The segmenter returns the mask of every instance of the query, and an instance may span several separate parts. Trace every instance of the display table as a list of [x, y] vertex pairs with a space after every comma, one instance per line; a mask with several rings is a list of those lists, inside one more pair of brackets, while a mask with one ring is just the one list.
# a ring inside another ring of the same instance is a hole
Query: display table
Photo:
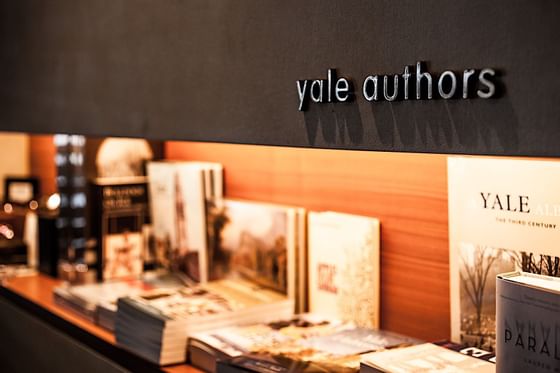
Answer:
[[65, 371], [82, 373], [91, 371], [116, 372], [145, 372], [196, 373], [201, 371], [184, 364], [161, 368], [115, 345], [115, 336], [110, 332], [86, 320], [77, 314], [54, 303], [53, 290], [61, 281], [42, 275], [34, 275], [12, 279], [0, 287], [0, 336], [2, 340], [2, 347], [0, 351], [0, 371], [34, 371], [38, 369], [61, 372]]

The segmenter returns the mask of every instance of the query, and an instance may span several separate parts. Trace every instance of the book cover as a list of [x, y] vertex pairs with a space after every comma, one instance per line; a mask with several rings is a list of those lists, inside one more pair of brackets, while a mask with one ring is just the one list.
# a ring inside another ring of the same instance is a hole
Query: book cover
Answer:
[[357, 327], [352, 324], [324, 318], [319, 315], [305, 314], [286, 320], [226, 328], [193, 335], [190, 346], [198, 350], [196, 358], [193, 362], [196, 366], [205, 367], [215, 366], [215, 361], [218, 357], [259, 356], [267, 356], [278, 361], [288, 361], [304, 366], [313, 365], [329, 371], [341, 371], [356, 372], [359, 366], [361, 354], [386, 348], [417, 343], [418, 341], [394, 333]]
[[175, 211], [176, 239], [175, 246], [171, 253], [171, 268], [184, 273], [192, 279], [198, 282], [204, 282], [208, 279], [205, 271], [206, 263], [206, 202], [205, 191], [204, 170], [195, 165], [184, 163], [177, 163], [174, 179], [175, 199], [174, 207]]
[[208, 273], [211, 280], [236, 277], [248, 280], [263, 287], [275, 290], [288, 296], [293, 299], [296, 291], [296, 250], [298, 250], [298, 212], [302, 209], [258, 202], [224, 199], [221, 205], [209, 211], [210, 241], [208, 253]]
[[145, 177], [97, 179], [91, 183], [91, 194], [93, 198], [91, 226], [93, 236], [97, 238], [98, 254], [101, 266], [99, 273], [104, 280], [141, 275], [143, 268], [144, 241], [142, 232], [148, 212], [148, 203], [147, 182]]
[[147, 165], [150, 184], [150, 190], [153, 232], [155, 243], [155, 251], [154, 256], [159, 266], [175, 271], [180, 271], [193, 280], [205, 283], [208, 279], [208, 253], [207, 209], [220, 203], [223, 191], [222, 180], [222, 166], [218, 164], [199, 162], [152, 162]]
[[502, 373], [530, 372], [541, 373], [560, 372], [560, 278], [516, 272], [497, 275], [496, 300], [497, 346], [496, 356], [497, 372]]
[[466, 346], [465, 345], [452, 342], [446, 340], [444, 341], [434, 342], [436, 345], [470, 356], [490, 362], [496, 364], [496, 357], [495, 353], [480, 349], [476, 347]]
[[308, 213], [309, 309], [310, 313], [319, 313], [342, 320], [355, 322], [359, 326], [370, 328], [378, 328], [379, 324], [380, 260], [380, 228], [379, 221], [375, 218], [331, 212]]
[[470, 356], [430, 343], [426, 343], [417, 345], [370, 353], [362, 356], [362, 361], [360, 371], [364, 373], [385, 372], [413, 372], [418, 373], [427, 372], [449, 372], [466, 373], [470, 372], [485, 373], [492, 373], [496, 371], [496, 365], [487, 361]]
[[193, 287], [185, 287], [171, 291], [167, 290], [153, 291], [119, 299], [115, 328], [116, 339], [119, 345], [134, 351], [154, 363], [163, 365], [182, 362], [186, 359], [187, 339], [189, 335], [204, 331], [225, 328], [233, 325], [254, 322], [266, 322], [273, 318], [284, 317], [293, 314], [293, 302], [273, 291], [268, 294], [263, 294], [263, 290], [256, 289], [249, 291], [228, 287], [228, 285], [218, 286], [215, 281]]
[[155, 251], [153, 254], [158, 267], [169, 268], [172, 249], [177, 241], [176, 236], [177, 235], [175, 221], [175, 187], [174, 182], [176, 170], [173, 164], [165, 162], [149, 162], [147, 166], [147, 172], [149, 184], [150, 209]]
[[449, 157], [448, 162], [449, 231], [450, 259], [451, 335], [452, 341], [494, 352], [496, 341], [496, 274], [515, 270], [560, 277], [560, 248], [556, 244], [560, 239], [560, 200], [556, 189], [560, 182], [560, 162], [460, 157]]

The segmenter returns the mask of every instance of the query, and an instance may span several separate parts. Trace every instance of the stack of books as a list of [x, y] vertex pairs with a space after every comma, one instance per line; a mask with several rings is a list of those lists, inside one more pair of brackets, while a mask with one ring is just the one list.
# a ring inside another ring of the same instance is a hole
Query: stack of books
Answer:
[[244, 288], [233, 287], [227, 282], [218, 282], [204, 286], [186, 287], [173, 291], [155, 291], [119, 299], [116, 326], [116, 338], [117, 344], [135, 353], [156, 364], [163, 365], [186, 362], [187, 340], [192, 333], [246, 323], [255, 320], [264, 322], [281, 317], [289, 317], [293, 312], [294, 302], [272, 291], [257, 288], [247, 292]]
[[117, 302], [118, 298], [142, 293], [146, 291], [152, 291], [156, 289], [176, 289], [184, 286], [183, 281], [177, 276], [147, 272], [140, 278], [113, 280], [100, 283], [80, 285], [71, 285], [66, 283], [55, 288], [53, 295], [56, 303], [70, 309], [89, 321], [97, 324], [111, 331], [114, 330], [117, 311]]
[[382, 349], [418, 343], [419, 341], [394, 333], [358, 327], [353, 324], [325, 318], [310, 313], [293, 318], [266, 324], [260, 323], [214, 330], [195, 334], [189, 339], [189, 355], [191, 364], [207, 372], [216, 372], [218, 362], [224, 360], [232, 361], [231, 365], [235, 365], [234, 361], [242, 360], [248, 364], [271, 364], [270, 370], [274, 366], [281, 370], [296, 366], [300, 368], [319, 367], [325, 371], [356, 372], [359, 367], [361, 354]]

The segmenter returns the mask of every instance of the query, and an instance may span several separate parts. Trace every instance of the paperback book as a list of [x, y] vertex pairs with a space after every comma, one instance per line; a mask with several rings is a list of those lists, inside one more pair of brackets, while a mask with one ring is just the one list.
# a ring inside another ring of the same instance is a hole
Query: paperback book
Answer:
[[308, 216], [308, 236], [309, 312], [314, 313], [320, 313], [333, 318], [354, 322], [358, 326], [375, 329], [379, 327], [380, 259], [380, 225], [378, 220], [374, 218], [333, 212], [310, 212]]

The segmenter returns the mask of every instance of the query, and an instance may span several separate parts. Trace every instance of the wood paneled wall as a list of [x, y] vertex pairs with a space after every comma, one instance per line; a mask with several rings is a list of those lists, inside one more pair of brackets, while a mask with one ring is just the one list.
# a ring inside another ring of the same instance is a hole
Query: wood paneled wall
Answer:
[[[227, 196], [302, 206], [310, 210], [332, 210], [378, 217], [382, 226], [381, 289], [381, 324], [383, 328], [428, 340], [448, 338], [450, 333], [446, 156], [440, 155], [390, 153], [302, 149], [241, 145], [180, 142], [168, 142], [164, 151], [168, 159], [200, 160], [222, 162], [225, 167], [225, 188]], [[41, 178], [44, 193], [55, 191], [54, 147], [51, 136], [30, 136], [31, 172]]]
[[448, 231], [446, 156], [438, 155], [321, 150], [223, 144], [179, 142], [169, 142], [166, 146], [166, 158], [214, 161], [224, 163], [226, 196], [298, 205], [311, 210], [331, 210], [379, 217], [382, 229], [381, 286], [381, 324], [383, 328], [428, 340], [448, 338], [450, 333]]
[[55, 180], [56, 176], [56, 167], [54, 162], [56, 151], [53, 141], [53, 135], [29, 135], [30, 161], [30, 170], [32, 175], [38, 177], [40, 181], [41, 194], [47, 195], [56, 192], [56, 184]]

